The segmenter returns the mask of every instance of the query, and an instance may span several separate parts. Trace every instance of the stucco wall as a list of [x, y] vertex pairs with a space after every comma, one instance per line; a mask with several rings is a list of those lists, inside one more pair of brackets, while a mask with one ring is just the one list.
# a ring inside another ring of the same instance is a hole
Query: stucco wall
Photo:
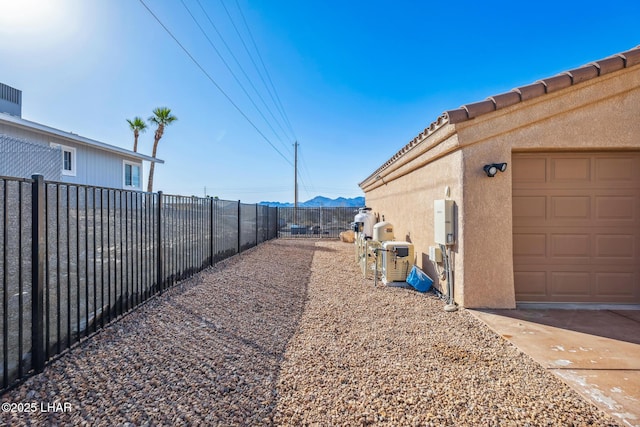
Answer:
[[464, 241], [464, 283], [455, 285], [464, 292], [464, 298], [459, 301], [467, 307], [486, 307], [515, 308], [515, 302], [513, 282], [512, 238], [511, 181], [509, 165], [505, 173], [498, 172], [493, 178], [487, 177], [483, 169], [484, 165], [493, 163], [506, 162], [510, 165], [511, 153], [509, 145], [491, 141], [483, 144], [474, 145], [462, 149], [463, 167], [463, 194], [464, 204], [461, 213], [464, 224], [461, 236]]
[[482, 169], [484, 164], [496, 162], [511, 162], [511, 151], [551, 151], [640, 149], [640, 68], [636, 67], [549, 95], [457, 125], [457, 132], [463, 154], [464, 172], [464, 208], [461, 212], [465, 225], [463, 237], [465, 243], [464, 262], [464, 305], [468, 307], [490, 307], [511, 308], [515, 306], [513, 278], [513, 260], [511, 167], [492, 178], [487, 177]]
[[[400, 168], [381, 173], [381, 179], [372, 178], [372, 189], [366, 192], [366, 205], [373, 208], [373, 212], [394, 225], [395, 241], [411, 241], [415, 247], [416, 264], [435, 280], [435, 286], [446, 293], [446, 282], [439, 282], [433, 263], [428, 258], [429, 246], [434, 246], [433, 223], [433, 200], [445, 198], [445, 187], [450, 187], [450, 199], [454, 200], [459, 207], [462, 203], [462, 157], [460, 151], [456, 151], [457, 141], [455, 134], [447, 133], [447, 129], [442, 129], [441, 133], [437, 135], [440, 139], [438, 144], [430, 149], [425, 145], [420, 153], [415, 152]], [[453, 248], [453, 256], [455, 260], [454, 277], [462, 282], [463, 275], [461, 257], [463, 246], [457, 243]], [[456, 227], [462, 227], [458, 217]], [[458, 295], [461, 301], [463, 297], [461, 291]]]
[[[516, 151], [626, 150], [640, 150], [640, 67], [636, 66], [603, 76], [454, 125], [447, 125], [429, 136], [382, 171], [386, 184], [382, 184], [373, 175], [361, 183], [368, 204], [394, 224], [397, 241], [409, 236], [415, 246], [419, 266], [432, 274], [431, 264], [425, 259], [429, 246], [433, 244], [433, 200], [443, 198], [445, 185], [451, 186], [451, 197], [458, 206], [458, 242], [455, 248], [455, 301], [466, 307], [513, 308], [515, 304], [513, 272], [511, 152]], [[489, 179], [482, 169], [483, 165], [495, 162], [509, 162], [508, 170]]]

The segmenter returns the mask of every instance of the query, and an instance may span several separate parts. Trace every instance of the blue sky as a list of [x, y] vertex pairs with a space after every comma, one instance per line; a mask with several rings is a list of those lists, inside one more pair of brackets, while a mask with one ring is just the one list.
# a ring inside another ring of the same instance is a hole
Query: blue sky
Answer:
[[[156, 106], [168, 106], [179, 120], [167, 128], [157, 153], [166, 163], [156, 168], [154, 190], [172, 194], [205, 195], [248, 202], [293, 200], [293, 141], [300, 142], [299, 194], [302, 201], [318, 195], [351, 197], [363, 195], [357, 185], [443, 112], [640, 45], [640, 1], [579, 2], [459, 1], [447, 3], [426, 1], [158, 0], [143, 0], [207, 73], [202, 72], [138, 0], [0, 0], [0, 81], [23, 91], [23, 118], [130, 149], [134, 140], [125, 120], [138, 115], [146, 119]], [[258, 73], [237, 34], [228, 12], [259, 67], [263, 61], [269, 74]], [[140, 137], [140, 151], [150, 155], [154, 131], [150, 129]], [[211, 46], [215, 45], [260, 110], [257, 110]], [[213, 22], [242, 68], [242, 72], [209, 22]], [[255, 53], [243, 16], [259, 49], [260, 59]], [[215, 81], [239, 109], [236, 109], [211, 81]], [[189, 15], [189, 10], [204, 30], [211, 44]], [[277, 92], [267, 92], [270, 79]], [[244, 113], [264, 137], [243, 117]]]

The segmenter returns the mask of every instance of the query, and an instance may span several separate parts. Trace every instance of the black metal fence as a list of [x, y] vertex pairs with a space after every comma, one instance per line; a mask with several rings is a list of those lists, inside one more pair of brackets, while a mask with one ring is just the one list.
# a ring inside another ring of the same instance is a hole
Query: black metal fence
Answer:
[[306, 238], [338, 238], [340, 232], [350, 229], [355, 216], [358, 212], [358, 208], [352, 207], [302, 207], [295, 208], [291, 207], [280, 207], [278, 210], [278, 237]]
[[0, 178], [0, 285], [2, 337], [0, 344], [2, 392], [34, 371], [42, 370], [46, 362], [158, 293], [218, 261], [278, 236], [278, 212], [276, 208], [233, 201], [138, 192], [44, 181], [40, 175], [32, 179]]

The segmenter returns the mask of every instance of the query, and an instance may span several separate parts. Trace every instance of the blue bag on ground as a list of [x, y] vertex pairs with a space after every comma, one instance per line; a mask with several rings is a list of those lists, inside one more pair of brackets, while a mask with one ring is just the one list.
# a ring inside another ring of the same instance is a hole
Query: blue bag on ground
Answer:
[[427, 292], [432, 287], [433, 281], [430, 277], [421, 270], [414, 265], [411, 271], [406, 280], [406, 282], [420, 292]]

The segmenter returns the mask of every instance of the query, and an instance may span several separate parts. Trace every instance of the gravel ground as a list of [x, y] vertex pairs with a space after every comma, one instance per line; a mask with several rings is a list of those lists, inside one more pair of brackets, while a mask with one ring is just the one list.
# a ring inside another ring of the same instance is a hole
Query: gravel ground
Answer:
[[[375, 425], [497, 426], [618, 425], [614, 421], [466, 312], [444, 313], [442, 300], [402, 288], [373, 287], [373, 280], [363, 280], [353, 260], [353, 245], [334, 241], [276, 240], [221, 263], [155, 299], [51, 363], [43, 372], [2, 396], [2, 403], [37, 404], [36, 413], [2, 412], [0, 422], [6, 425]], [[40, 405], [57, 404], [62, 406], [42, 412]]]

